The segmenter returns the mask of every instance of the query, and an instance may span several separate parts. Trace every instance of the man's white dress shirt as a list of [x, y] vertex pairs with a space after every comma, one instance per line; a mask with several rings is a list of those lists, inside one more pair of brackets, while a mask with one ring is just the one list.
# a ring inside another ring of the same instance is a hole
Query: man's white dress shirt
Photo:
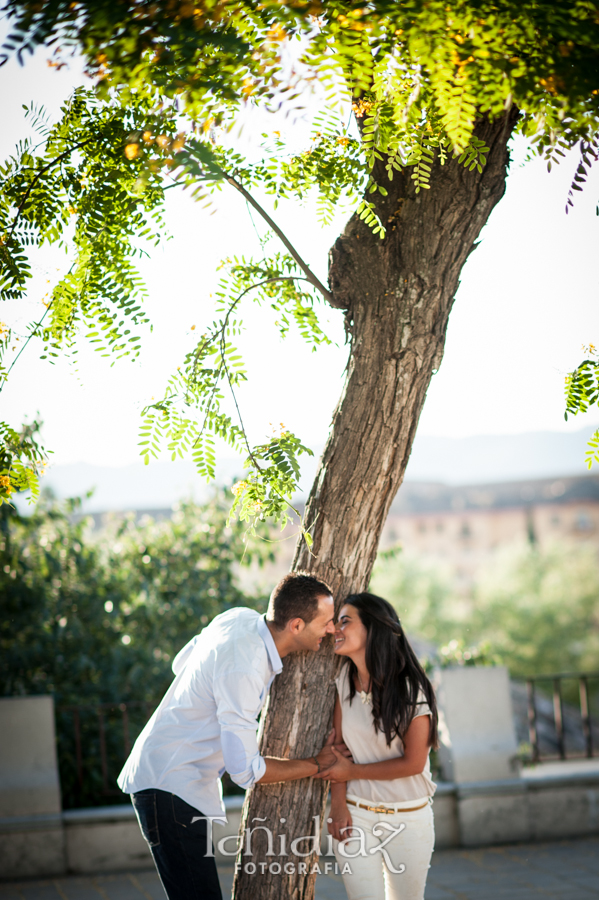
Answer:
[[219, 615], [183, 648], [175, 658], [172, 666], [176, 677], [157, 709], [140, 734], [118, 779], [119, 787], [127, 794], [146, 789], [159, 789], [175, 794], [207, 816], [221, 816], [224, 810], [220, 777], [226, 770], [237, 784], [246, 789], [265, 774], [266, 765], [258, 750], [257, 720], [274, 677], [282, 670], [282, 663], [272, 636], [263, 616], [249, 608], [235, 608]]

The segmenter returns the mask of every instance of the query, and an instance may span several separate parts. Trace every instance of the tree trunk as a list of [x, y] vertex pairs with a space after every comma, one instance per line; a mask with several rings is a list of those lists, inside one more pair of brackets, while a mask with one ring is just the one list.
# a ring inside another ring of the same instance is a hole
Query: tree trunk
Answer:
[[[518, 115], [514, 109], [498, 122], [479, 121], [475, 132], [490, 148], [484, 172], [466, 170], [453, 159], [444, 166], [434, 164], [430, 189], [416, 194], [408, 168], [388, 181], [381, 163], [373, 176], [389, 190], [386, 199], [377, 194], [376, 209], [388, 232], [381, 241], [355, 214], [331, 250], [329, 276], [333, 306], [345, 310], [351, 344], [345, 388], [333, 417], [332, 428], [306, 508], [306, 521], [314, 524], [314, 557], [300, 541], [292, 568], [310, 571], [330, 583], [338, 606], [348, 593], [367, 589], [381, 532], [391, 504], [402, 481], [431, 375], [441, 366], [447, 324], [461, 270], [491, 212], [504, 193], [508, 161], [507, 143]], [[317, 856], [293, 856], [290, 843], [302, 835], [314, 834], [315, 823], [322, 820], [329, 783], [304, 780], [280, 785], [256, 786], [247, 796], [240, 829], [268, 826], [274, 835], [274, 856], [267, 856], [267, 834], [263, 831], [252, 834], [251, 855], [240, 852], [234, 890], [235, 900], [312, 900], [316, 875], [310, 873]], [[318, 752], [330, 728], [334, 701], [334, 659], [330, 641], [317, 653], [294, 654], [286, 659], [283, 671], [274, 682], [263, 718], [261, 746], [262, 754], [300, 759]], [[276, 863], [296, 865], [294, 874], [278, 873]], [[279, 835], [285, 834], [287, 856], [282, 856]], [[244, 869], [252, 861], [257, 866], [255, 874]], [[310, 846], [305, 842], [295, 849], [305, 853]], [[308, 862], [305, 872], [297, 871], [299, 862]]]

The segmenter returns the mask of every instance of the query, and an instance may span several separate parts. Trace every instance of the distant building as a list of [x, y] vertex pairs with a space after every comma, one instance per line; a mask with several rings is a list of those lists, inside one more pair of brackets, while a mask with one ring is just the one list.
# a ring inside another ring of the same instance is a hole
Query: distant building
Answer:
[[[386, 549], [399, 545], [409, 554], [422, 557], [429, 563], [441, 565], [455, 580], [456, 588], [467, 590], [479, 570], [484, 567], [497, 550], [509, 545], [536, 545], [543, 548], [555, 542], [588, 543], [599, 549], [599, 476], [589, 475], [480, 485], [448, 486], [443, 484], [405, 481], [391, 507], [381, 538], [380, 547]], [[267, 592], [289, 570], [295, 550], [297, 526], [288, 526], [283, 533], [283, 540], [276, 544], [276, 561], [263, 567], [241, 567], [239, 574], [244, 587], [259, 585]], [[163, 519], [172, 516], [172, 507], [134, 511], [135, 520], [143, 524], [146, 518]], [[98, 513], [93, 515], [95, 527], [102, 528], [110, 518], [123, 513]]]
[[381, 549], [400, 544], [406, 551], [446, 565], [461, 580], [467, 583], [496, 550], [507, 545], [523, 545], [527, 543], [545, 547], [556, 542], [590, 543], [599, 549], [599, 476], [586, 476], [531, 480], [506, 483], [452, 487], [440, 484], [409, 482], [403, 484], [390, 510], [381, 541]]

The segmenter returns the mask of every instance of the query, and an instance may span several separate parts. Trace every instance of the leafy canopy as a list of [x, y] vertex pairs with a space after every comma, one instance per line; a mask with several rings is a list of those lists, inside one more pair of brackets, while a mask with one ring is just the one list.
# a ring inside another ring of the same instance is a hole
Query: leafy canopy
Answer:
[[[384, 241], [386, 224], [377, 215], [376, 199], [398, 170], [408, 167], [417, 191], [430, 189], [431, 166], [455, 156], [468, 169], [484, 167], [488, 150], [473, 132], [477, 117], [502, 118], [514, 104], [521, 111], [517, 127], [550, 165], [579, 143], [583, 158], [571, 190], [578, 190], [597, 154], [599, 95], [599, 5], [589, 0], [562, 2], [423, 2], [240, 3], [223, 0], [114, 3], [6, 0], [4, 10], [13, 26], [4, 51], [22, 56], [38, 44], [55, 47], [52, 65], [62, 65], [70, 52], [82, 52], [97, 83], [93, 91], [79, 91], [65, 104], [62, 120], [49, 129], [38, 117], [42, 150], [23, 143], [1, 171], [0, 297], [23, 297], [29, 276], [29, 247], [66, 241], [74, 256], [71, 271], [52, 291], [46, 313], [29, 334], [44, 340], [45, 354], [72, 353], [81, 333], [111, 358], [136, 354], [145, 320], [141, 306], [144, 290], [133, 260], [165, 234], [161, 217], [167, 187], [185, 188], [196, 201], [210, 202], [214, 192], [229, 187], [241, 193], [285, 248], [262, 258], [229, 261], [215, 303], [215, 320], [169, 381], [163, 397], [144, 411], [141, 447], [146, 462], [164, 446], [173, 454], [191, 453], [202, 476], [214, 477], [214, 440], [220, 437], [247, 456], [248, 475], [235, 489], [235, 510], [251, 528], [267, 514], [286, 524], [298, 474], [297, 456], [309, 450], [285, 429], [259, 448], [249, 446], [234, 391], [247, 375], [235, 340], [243, 327], [243, 306], [249, 299], [274, 313], [283, 336], [295, 326], [314, 349], [327, 340], [318, 322], [318, 303], [332, 297], [254, 195], [256, 188], [273, 197], [273, 209], [281, 198], [299, 201], [316, 192], [320, 222], [341, 205], [356, 212]], [[321, 103], [307, 147], [292, 153], [278, 133], [259, 137], [250, 160], [231, 145], [230, 128], [248, 107], [293, 110], [312, 89]], [[225, 395], [231, 395], [236, 417], [227, 414]]]

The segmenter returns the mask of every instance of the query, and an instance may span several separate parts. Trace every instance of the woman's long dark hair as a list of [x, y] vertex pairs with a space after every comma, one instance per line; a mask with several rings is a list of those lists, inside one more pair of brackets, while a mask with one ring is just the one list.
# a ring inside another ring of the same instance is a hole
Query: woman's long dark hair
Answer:
[[[366, 663], [371, 679], [373, 717], [375, 730], [384, 732], [388, 746], [396, 736], [403, 738], [417, 711], [418, 695], [422, 692], [431, 711], [429, 742], [434, 749], [438, 744], [438, 715], [434, 690], [406, 637], [396, 611], [386, 600], [367, 592], [348, 595], [343, 604], [350, 604], [356, 609], [367, 632], [365, 655]], [[350, 658], [345, 659], [349, 674], [350, 703], [356, 694], [355, 679], [357, 675], [357, 667]]]

